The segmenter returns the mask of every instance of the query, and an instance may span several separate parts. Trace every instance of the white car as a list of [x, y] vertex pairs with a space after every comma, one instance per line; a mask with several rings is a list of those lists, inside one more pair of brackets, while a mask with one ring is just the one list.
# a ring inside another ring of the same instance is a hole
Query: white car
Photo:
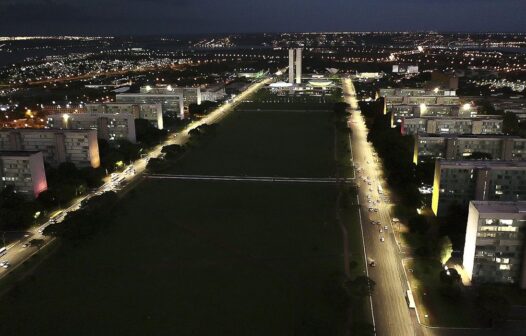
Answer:
[[386, 226], [388, 225], [384, 226], [384, 230], [387, 231], [388, 230], [388, 226]]
[[379, 230], [380, 233], [383, 233], [383, 229], [381, 227]]
[[380, 241], [383, 242], [385, 241], [384, 237], [380, 237]]
[[7, 268], [10, 266], [8, 261], [4, 261], [0, 262], [0, 267]]

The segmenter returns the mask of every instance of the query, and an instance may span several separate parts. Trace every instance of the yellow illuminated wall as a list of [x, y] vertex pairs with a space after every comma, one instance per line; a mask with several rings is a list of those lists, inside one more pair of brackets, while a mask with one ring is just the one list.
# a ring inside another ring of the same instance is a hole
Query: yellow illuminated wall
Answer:
[[437, 215], [438, 217], [438, 209], [440, 193], [440, 174], [441, 176], [440, 161], [436, 159], [435, 165], [435, 169], [433, 185], [432, 204], [432, 209], [436, 217]]

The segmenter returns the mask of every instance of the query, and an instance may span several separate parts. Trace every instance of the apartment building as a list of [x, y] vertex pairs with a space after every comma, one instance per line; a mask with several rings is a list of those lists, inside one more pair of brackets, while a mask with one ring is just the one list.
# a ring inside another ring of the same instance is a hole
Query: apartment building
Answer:
[[447, 215], [452, 205], [468, 206], [469, 201], [473, 200], [482, 201], [521, 201], [526, 200], [526, 161], [499, 161], [477, 160], [454, 161], [448, 160], [436, 160], [435, 167], [432, 201], [432, 209], [435, 215], [440, 216]]
[[163, 121], [162, 104], [159, 103], [155, 104], [140, 104], [118, 103], [98, 103], [92, 104], [86, 104], [86, 112], [93, 114], [132, 114], [135, 119], [143, 119], [147, 120], [155, 127], [159, 129], [163, 129]]
[[473, 283], [493, 283], [516, 284], [522, 289], [526, 288], [526, 260], [524, 252], [526, 225], [526, 202], [496, 202], [472, 201], [469, 205], [469, 209], [463, 258], [463, 266]]
[[85, 129], [93, 129], [97, 131], [97, 138], [108, 141], [127, 140], [133, 143], [136, 143], [135, 120], [134, 115], [127, 113], [114, 114], [108, 113], [81, 113], [77, 114], [61, 114], [49, 115], [47, 118], [47, 125], [51, 128], [78, 130]]
[[61, 163], [66, 162], [72, 162], [78, 167], [91, 167], [96, 168], [100, 166], [99, 149], [97, 139], [97, 130], [35, 129], [9, 129], [5, 128], [0, 130], [0, 150], [5, 151], [41, 151], [45, 162], [53, 166], [57, 166]]
[[402, 118], [401, 125], [401, 133], [404, 135], [427, 134], [448, 134], [452, 135], [471, 134], [502, 134], [502, 127], [503, 121], [500, 116], [491, 116], [481, 116], [470, 118], [440, 117], [418, 117], [414, 118], [408, 117]]
[[486, 135], [459, 136], [449, 135], [444, 136], [436, 135], [416, 135], [414, 142], [414, 157], [413, 162], [416, 164], [429, 160], [439, 159], [456, 160], [460, 160], [468, 158], [475, 153], [482, 153], [488, 155], [491, 160], [502, 160], [513, 161], [526, 160], [526, 139], [510, 136]]
[[182, 93], [178, 93], [170, 92], [165, 90], [163, 93], [124, 93], [116, 95], [116, 103], [139, 104], [161, 104], [163, 113], [165, 115], [176, 117], [183, 119], [185, 115], [185, 111], [184, 98]]
[[29, 199], [33, 199], [37, 198], [39, 194], [47, 189], [47, 183], [42, 152], [32, 151], [0, 151], [0, 190], [8, 186], [12, 186], [16, 193], [20, 194]]
[[403, 118], [416, 118], [425, 116], [432, 117], [455, 117], [466, 118], [475, 117], [477, 114], [477, 109], [470, 104], [458, 105], [428, 105], [424, 104], [416, 105], [400, 104], [402, 105], [392, 105], [387, 107], [387, 113], [391, 113], [391, 127], [401, 125]]

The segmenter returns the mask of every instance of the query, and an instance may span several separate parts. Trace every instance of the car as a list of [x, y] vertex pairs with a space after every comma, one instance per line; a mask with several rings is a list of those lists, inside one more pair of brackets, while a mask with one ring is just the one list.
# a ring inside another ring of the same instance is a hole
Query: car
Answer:
[[380, 241], [383, 242], [385, 241], [384, 237], [380, 237]]
[[367, 202], [370, 204], [373, 202], [369, 199]]
[[369, 188], [369, 191], [372, 192], [373, 191], [372, 188]]
[[388, 230], [388, 226], [386, 224], [384, 227], [385, 232], [386, 231]]
[[32, 245], [28, 242], [24, 243], [22, 246], [23, 248], [27, 248], [31, 246]]
[[373, 212], [375, 210], [372, 208], [368, 208], [368, 210], [369, 212]]
[[369, 180], [367, 183], [368, 185], [372, 185], [372, 184]]
[[382, 227], [381, 229], [380, 227], [379, 232], [382, 233], [383, 231]]
[[378, 208], [374, 208], [373, 210], [374, 212], [378, 212]]
[[3, 261], [1, 262], [0, 263], [0, 267], [7, 268], [10, 266], [9, 262], [7, 261]]
[[392, 221], [395, 222], [399, 222], [399, 219], [397, 218], [392, 218]]
[[373, 225], [376, 225], [376, 221], [372, 220], [369, 222]]

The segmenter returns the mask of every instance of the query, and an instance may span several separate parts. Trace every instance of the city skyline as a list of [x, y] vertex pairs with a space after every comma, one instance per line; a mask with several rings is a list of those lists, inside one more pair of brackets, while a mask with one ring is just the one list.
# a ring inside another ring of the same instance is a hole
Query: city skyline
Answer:
[[262, 1], [246, 1], [232, 0], [221, 2], [206, 0], [202, 2], [158, 0], [137, 0], [127, 1], [117, 0], [84, 2], [80, 1], [48, 0], [8, 0], [0, 3], [0, 31], [7, 35], [25, 34], [30, 35], [94, 34], [117, 35], [184, 34], [259, 32], [368, 31], [421, 31], [464, 32], [525, 32], [522, 18], [526, 12], [526, 3], [518, 0], [493, 1], [483, 0], [466, 0], [460, 3], [454, 1], [378, 0], [364, 2], [335, 0], [323, 1], [316, 0], [279, 2], [275, 0]]

